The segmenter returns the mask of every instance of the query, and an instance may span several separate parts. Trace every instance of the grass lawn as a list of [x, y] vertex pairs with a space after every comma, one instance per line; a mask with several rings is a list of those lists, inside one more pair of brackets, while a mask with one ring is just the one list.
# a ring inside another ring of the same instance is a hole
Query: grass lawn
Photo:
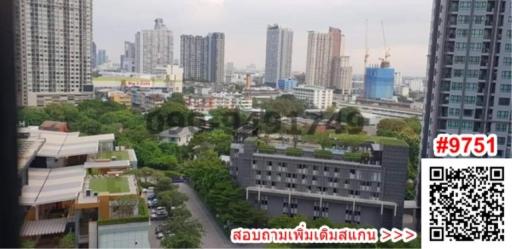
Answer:
[[116, 160], [129, 160], [128, 152], [126, 151], [105, 151], [98, 154], [98, 156], [99, 159], [111, 159], [113, 155], [114, 156], [116, 157]]
[[91, 178], [90, 181], [90, 187], [94, 192], [101, 193], [101, 192], [118, 193], [129, 192], [129, 188], [128, 181], [126, 177], [103, 177], [99, 178]]

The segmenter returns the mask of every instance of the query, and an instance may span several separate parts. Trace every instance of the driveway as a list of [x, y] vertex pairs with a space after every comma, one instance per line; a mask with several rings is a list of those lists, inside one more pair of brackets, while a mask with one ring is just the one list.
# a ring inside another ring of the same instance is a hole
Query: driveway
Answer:
[[201, 201], [194, 190], [190, 186], [185, 183], [178, 183], [179, 191], [185, 194], [188, 198], [186, 205], [188, 209], [191, 213], [193, 218], [195, 218], [202, 225], [204, 233], [201, 242], [201, 248], [237, 248], [241, 246], [239, 245], [237, 246], [231, 243], [217, 224], [212, 214], [208, 211], [206, 207]]

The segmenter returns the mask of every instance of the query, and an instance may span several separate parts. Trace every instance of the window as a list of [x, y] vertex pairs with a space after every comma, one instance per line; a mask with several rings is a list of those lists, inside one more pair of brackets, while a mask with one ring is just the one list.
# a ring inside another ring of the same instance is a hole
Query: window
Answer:
[[464, 99], [464, 103], [467, 104], [472, 104], [476, 103], [476, 96], [465, 96]]
[[448, 120], [447, 123], [447, 127], [450, 129], [456, 129], [460, 128], [460, 121], [458, 120]]
[[460, 116], [460, 109], [458, 108], [449, 108], [448, 115], [451, 116]]
[[503, 123], [500, 122], [496, 123], [496, 131], [501, 132], [506, 132], [508, 129], [508, 123]]
[[509, 112], [507, 111], [497, 111], [497, 118], [500, 119], [508, 119], [509, 116]]
[[462, 82], [452, 82], [451, 85], [451, 90], [462, 90]]
[[512, 84], [501, 84], [500, 86], [500, 90], [501, 92], [505, 92], [510, 93], [512, 90]]
[[512, 65], [512, 57], [504, 57], [503, 61], [504, 65]]
[[473, 92], [477, 90], [477, 88], [478, 84], [476, 83], [466, 83], [465, 86], [465, 90], [471, 92]]
[[510, 98], [499, 98], [498, 103], [498, 105], [507, 106], [510, 104]]
[[512, 77], [512, 71], [502, 71], [502, 74], [501, 75], [503, 79], [511, 79]]
[[461, 101], [461, 96], [459, 95], [450, 95], [450, 103], [460, 103]]
[[472, 130], [473, 128], [473, 123], [475, 122], [471, 121], [466, 120], [462, 121], [462, 130]]

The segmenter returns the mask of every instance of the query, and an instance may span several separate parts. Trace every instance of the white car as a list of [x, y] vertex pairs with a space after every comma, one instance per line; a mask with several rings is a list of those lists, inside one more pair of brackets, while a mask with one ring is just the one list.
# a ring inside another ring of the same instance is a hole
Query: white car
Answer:
[[165, 235], [161, 232], [157, 234], [156, 237], [158, 239], [162, 239], [164, 236]]

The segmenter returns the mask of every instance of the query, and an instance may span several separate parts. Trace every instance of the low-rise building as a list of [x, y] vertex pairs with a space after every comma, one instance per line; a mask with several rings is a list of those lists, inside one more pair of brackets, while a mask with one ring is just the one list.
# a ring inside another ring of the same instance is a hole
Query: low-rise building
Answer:
[[39, 92], [28, 92], [28, 100], [27, 105], [30, 106], [40, 106], [38, 107], [46, 106], [53, 103], [66, 103], [77, 104], [85, 100], [90, 100], [94, 96], [92, 91], [85, 91], [81, 92]]
[[161, 142], [172, 143], [174, 143], [180, 146], [184, 146], [188, 144], [196, 132], [197, 133], [199, 130], [199, 128], [190, 126], [188, 127], [174, 127], [163, 131], [159, 133], [159, 138]]
[[231, 146], [231, 162], [229, 167], [230, 173], [244, 190], [246, 198], [253, 206], [265, 210], [270, 216], [289, 215], [303, 215], [314, 219], [322, 217], [330, 219], [333, 223], [358, 224], [380, 228], [402, 227], [403, 205], [406, 185], [409, 150], [405, 142], [391, 138], [356, 136], [338, 136], [333, 139], [335, 146], [324, 148], [318, 144], [307, 142], [302, 138], [266, 135], [261, 138], [251, 137], [236, 140]]
[[293, 89], [293, 95], [298, 99], [303, 101], [310, 107], [318, 108], [319, 109], [324, 110], [332, 106], [333, 100], [333, 91], [334, 90], [318, 86], [311, 86], [300, 86]]
[[108, 97], [111, 101], [124, 105], [128, 107], [131, 107], [132, 101], [131, 95], [128, 94], [121, 91], [112, 91], [108, 93]]

